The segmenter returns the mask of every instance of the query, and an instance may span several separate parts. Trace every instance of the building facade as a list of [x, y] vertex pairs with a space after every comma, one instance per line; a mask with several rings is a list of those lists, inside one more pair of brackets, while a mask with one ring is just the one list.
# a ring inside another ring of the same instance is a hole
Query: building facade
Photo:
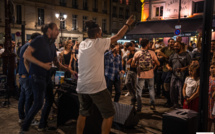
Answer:
[[[163, 39], [166, 44], [167, 44], [167, 40], [170, 38], [176, 38], [177, 34], [176, 36], [175, 30], [177, 30], [177, 25], [181, 26], [180, 27], [180, 33], [179, 35], [182, 36], [183, 40], [185, 43], [189, 43], [191, 41], [196, 42], [197, 40], [197, 36], [198, 32], [202, 30], [203, 22], [204, 4], [204, 0], [181, 0], [181, 4], [179, 0], [141, 0], [142, 9], [141, 10], [141, 22], [138, 23], [133, 31], [130, 32], [128, 37], [131, 38], [138, 39], [142, 37], [156, 40], [157, 39]], [[212, 39], [214, 39], [215, 35], [213, 31], [212, 35]], [[215, 27], [215, 20], [213, 20], [213, 27]], [[215, 2], [214, 5], [214, 13], [212, 14], [215, 14]]]
[[110, 11], [110, 28], [111, 34], [116, 34], [120, 29], [126, 22], [130, 15], [134, 15], [137, 23], [138, 22], [141, 20], [141, 4], [140, 0], [110, 0], [111, 4]]
[[204, 11], [204, 0], [181, 0], [181, 4], [179, 4], [179, 0], [144, 0], [144, 9], [142, 10], [143, 16], [142, 21], [153, 20], [163, 20], [174, 19], [178, 19], [179, 15], [179, 5], [181, 5], [180, 18], [192, 18], [198, 16], [202, 16]]
[[[11, 24], [11, 28], [12, 38], [15, 42], [21, 42], [21, 36], [19, 36], [21, 32], [21, 25], [25, 24], [25, 40], [29, 40], [32, 33], [36, 32], [40, 32], [41, 26], [48, 23], [53, 22], [57, 24], [60, 30], [60, 33], [55, 43], [59, 43], [61, 39], [64, 40], [70, 38], [75, 41], [76, 40], [81, 41], [87, 37], [86, 28], [84, 24], [85, 20], [93, 20], [97, 22], [102, 28], [104, 35], [106, 35], [110, 32], [109, 29], [109, 16], [110, 12], [109, 10], [110, 4], [109, 0], [53, 0], [14, 0], [13, 12], [14, 18], [14, 24]], [[0, 14], [0, 41], [3, 37], [5, 32], [4, 29], [5, 22], [4, 9], [4, 0], [0, 0], [1, 5], [0, 6], [1, 11]], [[61, 21], [55, 17], [56, 12], [61, 16], [67, 15], [66, 21]]]

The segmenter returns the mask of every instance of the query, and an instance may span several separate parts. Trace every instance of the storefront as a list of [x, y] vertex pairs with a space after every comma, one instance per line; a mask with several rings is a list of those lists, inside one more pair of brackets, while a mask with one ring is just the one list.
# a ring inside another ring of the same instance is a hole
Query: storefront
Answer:
[[[134, 29], [127, 33], [126, 37], [129, 39], [139, 40], [141, 38], [147, 38], [154, 41], [162, 39], [165, 45], [170, 37], [175, 39], [177, 36], [181, 36], [184, 43], [189, 44], [191, 40], [194, 44], [195, 42], [196, 44], [198, 32], [202, 30], [202, 26], [203, 18], [183, 18], [185, 19], [181, 19], [179, 23], [177, 19], [172, 20], [168, 20], [152, 21], [140, 22], [137, 24], [136, 25]], [[176, 25], [180, 25], [181, 26], [180, 31], [181, 31], [179, 35], [175, 35]]]

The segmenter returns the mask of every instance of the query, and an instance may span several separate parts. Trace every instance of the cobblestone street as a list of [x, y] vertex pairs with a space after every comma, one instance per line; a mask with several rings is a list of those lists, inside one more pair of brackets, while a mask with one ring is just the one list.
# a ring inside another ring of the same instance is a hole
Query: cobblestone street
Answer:
[[[156, 103], [156, 111], [154, 111], [150, 110], [149, 101], [149, 97], [148, 92], [144, 92], [142, 100], [143, 106], [141, 113], [139, 113], [140, 120], [137, 126], [136, 126], [132, 129], [131, 129], [120, 127], [115, 124], [114, 123], [110, 133], [114, 134], [161, 134], [162, 132], [162, 114], [165, 112], [169, 111], [171, 109], [163, 107], [164, 102], [165, 104], [165, 99], [163, 98], [156, 98], [155, 105]], [[9, 108], [7, 107], [1, 107], [0, 110], [0, 122], [1, 120], [0, 129], [0, 133], [3, 134], [16, 134], [20, 131], [20, 127], [18, 123], [18, 101], [15, 99], [11, 98], [10, 100], [11, 104]], [[58, 128], [57, 131], [39, 132], [36, 129], [36, 127], [31, 127], [29, 132], [27, 133], [32, 134], [42, 133], [47, 134], [53, 134], [57, 133], [64, 134], [75, 134], [76, 130], [76, 121], [74, 120], [70, 120], [63, 126]], [[126, 96], [124, 95], [128, 92], [127, 91], [123, 91], [123, 92], [120, 99], [120, 103], [126, 104], [130, 104], [130, 96]], [[56, 124], [57, 118], [55, 113], [51, 112], [50, 114], [49, 121], [49, 126], [54, 126], [55, 128]], [[39, 112], [35, 118], [39, 120], [41, 112]], [[0, 102], [4, 101], [2, 98]]]

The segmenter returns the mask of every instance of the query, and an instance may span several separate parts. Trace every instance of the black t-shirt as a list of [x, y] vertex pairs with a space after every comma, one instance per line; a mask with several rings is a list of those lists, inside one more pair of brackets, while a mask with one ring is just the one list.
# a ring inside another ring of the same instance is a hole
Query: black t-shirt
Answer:
[[[52, 62], [55, 57], [56, 57], [56, 47], [54, 43], [54, 40], [50, 40], [46, 35], [42, 35], [44, 36], [39, 36], [32, 41], [30, 45], [30, 46], [34, 48], [34, 52], [32, 53], [33, 57], [34, 57], [38, 60], [44, 63], [51, 62]], [[45, 76], [49, 75], [49, 71], [48, 71], [41, 67], [33, 63], [32, 63], [30, 67], [29, 75], [30, 73], [30, 75], [34, 74], [38, 76]]]

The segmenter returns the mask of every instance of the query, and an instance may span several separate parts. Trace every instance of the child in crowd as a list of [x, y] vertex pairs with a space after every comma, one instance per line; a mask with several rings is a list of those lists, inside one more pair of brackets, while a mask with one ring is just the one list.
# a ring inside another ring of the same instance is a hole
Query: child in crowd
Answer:
[[[211, 62], [210, 71], [209, 83], [209, 87], [208, 96], [209, 94], [208, 100], [209, 98], [208, 103], [208, 131], [210, 132], [212, 124], [214, 121], [215, 115], [212, 114], [213, 106], [214, 108], [215, 94], [215, 62], [213, 62], [212, 64]], [[214, 124], [214, 130], [215, 128], [215, 122]]]
[[190, 109], [198, 112], [199, 95], [200, 76], [200, 70], [199, 63], [197, 62], [192, 62], [192, 63], [189, 67], [189, 75], [190, 76], [186, 77], [183, 89], [184, 102], [183, 107], [185, 109]]

